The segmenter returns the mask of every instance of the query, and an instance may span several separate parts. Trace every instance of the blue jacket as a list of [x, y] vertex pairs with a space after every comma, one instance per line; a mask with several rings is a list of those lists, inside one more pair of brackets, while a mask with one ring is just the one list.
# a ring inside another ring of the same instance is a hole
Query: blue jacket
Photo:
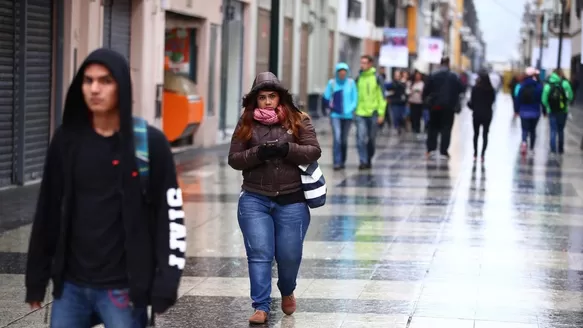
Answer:
[[[516, 87], [515, 94], [516, 107], [518, 110], [521, 118], [525, 118], [527, 119], [534, 118], [538, 118], [541, 116], [543, 107], [542, 104], [542, 94], [543, 88], [542, 84], [535, 80], [531, 77], [528, 77]], [[535, 102], [532, 104], [525, 104], [521, 103], [521, 97], [523, 89], [529, 85], [535, 85]]]
[[[324, 106], [329, 107], [332, 102], [332, 110], [330, 116], [333, 118], [348, 119], [352, 119], [357, 105], [358, 97], [357, 89], [355, 81], [351, 78], [349, 78], [350, 74], [349, 68], [346, 63], [341, 62], [337, 64], [335, 69], [336, 77], [329, 80], [323, 96], [324, 102]], [[338, 71], [347, 70], [346, 79], [340, 79], [338, 76]]]

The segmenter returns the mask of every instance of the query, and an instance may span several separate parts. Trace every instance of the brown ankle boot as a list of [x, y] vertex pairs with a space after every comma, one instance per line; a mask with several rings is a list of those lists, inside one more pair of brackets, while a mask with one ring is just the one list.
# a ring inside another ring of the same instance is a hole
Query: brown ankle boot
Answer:
[[249, 318], [249, 323], [254, 324], [262, 324], [266, 323], [268, 316], [268, 315], [265, 311], [257, 310], [256, 310], [254, 314]]
[[296, 310], [296, 300], [293, 293], [289, 296], [282, 296], [282, 300], [281, 305], [282, 311], [287, 315], [292, 315]]

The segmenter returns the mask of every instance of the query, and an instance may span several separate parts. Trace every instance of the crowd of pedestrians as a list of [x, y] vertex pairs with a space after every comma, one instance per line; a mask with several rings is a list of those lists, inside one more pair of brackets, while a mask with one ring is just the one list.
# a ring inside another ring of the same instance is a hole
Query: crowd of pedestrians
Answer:
[[[335, 77], [329, 80], [323, 96], [323, 107], [329, 110], [333, 135], [333, 158], [335, 170], [341, 170], [345, 167], [349, 131], [353, 120], [356, 125], [357, 146], [359, 157], [359, 169], [363, 170], [370, 169], [375, 150], [377, 132], [385, 126], [394, 128], [398, 136], [410, 129], [420, 139], [427, 139], [427, 158], [449, 158], [448, 150], [455, 114], [461, 110], [465, 92], [468, 86], [467, 79], [463, 83], [462, 76], [450, 70], [448, 58], [443, 58], [440, 66], [434, 73], [427, 76], [417, 70], [411, 74], [406, 70], [394, 70], [392, 79], [388, 80], [383, 67], [377, 73], [372, 56], [364, 55], [361, 59], [361, 65], [359, 73], [355, 79], [350, 78], [350, 69], [346, 63], [339, 63], [336, 67]], [[441, 135], [441, 140], [438, 153], [438, 140]]]

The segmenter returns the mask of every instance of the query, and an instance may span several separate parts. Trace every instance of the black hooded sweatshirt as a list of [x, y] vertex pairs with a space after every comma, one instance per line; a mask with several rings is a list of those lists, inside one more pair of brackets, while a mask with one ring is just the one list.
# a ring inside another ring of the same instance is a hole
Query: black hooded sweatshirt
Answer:
[[57, 300], [61, 296], [69, 259], [72, 230], [72, 222], [76, 207], [74, 182], [75, 162], [88, 130], [92, 129], [90, 113], [82, 95], [85, 68], [90, 64], [101, 64], [107, 67], [118, 85], [120, 124], [117, 143], [120, 176], [119, 183], [120, 201], [118, 207], [124, 234], [121, 245], [127, 278], [122, 282], [129, 287], [130, 299], [136, 307], [144, 307], [151, 304], [156, 313], [163, 312], [175, 303], [180, 279], [185, 263], [185, 240], [184, 213], [182, 209], [182, 195], [177, 182], [176, 170], [169, 144], [163, 133], [152, 127], [148, 126], [149, 157], [150, 171], [148, 197], [144, 197], [137, 169], [133, 140], [132, 107], [132, 90], [129, 66], [126, 60], [119, 54], [109, 49], [98, 49], [91, 53], [81, 66], [68, 91], [64, 109], [62, 125], [56, 130], [48, 150], [30, 240], [25, 281], [26, 287], [26, 302], [43, 302], [49, 279], [53, 281], [53, 295]]

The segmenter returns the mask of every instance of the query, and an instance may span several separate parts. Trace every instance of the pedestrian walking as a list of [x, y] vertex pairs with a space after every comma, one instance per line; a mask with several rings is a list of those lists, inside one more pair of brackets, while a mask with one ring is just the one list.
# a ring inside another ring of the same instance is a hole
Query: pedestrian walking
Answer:
[[[536, 142], [536, 130], [541, 114], [545, 116], [547, 115], [542, 104], [542, 96], [543, 88], [541, 83], [535, 79], [536, 70], [530, 67], [525, 70], [525, 76], [522, 82], [516, 86], [515, 94], [516, 108], [515, 116], [520, 117], [522, 132], [522, 140], [520, 148], [520, 152], [524, 157], [527, 153], [529, 148], [533, 152]], [[528, 142], [530, 139], [530, 148]]]
[[433, 157], [437, 148], [438, 135], [441, 135], [439, 155], [444, 158], [449, 158], [448, 150], [451, 138], [451, 130], [453, 126], [456, 108], [461, 108], [460, 103], [460, 95], [465, 92], [465, 88], [456, 74], [450, 70], [448, 57], [444, 57], [441, 61], [441, 67], [429, 77], [423, 91], [423, 97], [429, 108], [429, 116], [427, 143], [427, 158]]
[[493, 115], [493, 107], [496, 96], [496, 91], [490, 81], [489, 74], [485, 71], [478, 72], [479, 73], [476, 85], [472, 87], [470, 99], [467, 106], [473, 111], [473, 125], [474, 133], [473, 137], [474, 155], [474, 160], [477, 160], [478, 154], [478, 146], [480, 127], [482, 128], [482, 148], [480, 154], [482, 163], [484, 160], [487, 147], [489, 130]]
[[331, 109], [330, 117], [333, 135], [333, 161], [335, 170], [339, 170], [344, 169], [348, 150], [348, 137], [351, 125], [354, 118], [354, 112], [356, 109], [358, 98], [357, 90], [355, 81], [349, 77], [349, 66], [345, 63], [338, 63], [336, 66], [336, 74], [335, 78], [329, 80], [323, 96], [325, 106]]
[[50, 277], [52, 281], [54, 299], [50, 327], [55, 328], [88, 328], [102, 322], [106, 328], [128, 327], [133, 328], [147, 327], [148, 319], [147, 308], [150, 304], [154, 313], [163, 313], [176, 302], [179, 283], [185, 264], [186, 239], [182, 194], [177, 182], [175, 165], [168, 141], [163, 133], [147, 124], [143, 119], [132, 117], [132, 89], [129, 65], [123, 55], [108, 49], [98, 49], [91, 53], [80, 67], [67, 93], [62, 124], [56, 131], [48, 151], [30, 239], [25, 281], [26, 287], [26, 300], [33, 310], [41, 307]]
[[303, 178], [300, 172], [299, 166], [313, 165], [320, 157], [321, 151], [311, 119], [295, 107], [292, 97], [273, 73], [264, 72], [258, 74], [249, 93], [244, 98], [243, 103], [244, 111], [234, 133], [229, 150], [228, 163], [232, 168], [243, 172], [243, 184], [239, 199], [237, 214], [239, 225], [243, 235], [248, 260], [252, 305], [256, 312], [248, 319], [251, 324], [262, 324], [266, 322], [271, 308], [272, 270], [272, 260], [276, 259], [278, 272], [278, 287], [282, 297], [281, 308], [286, 315], [292, 315], [296, 309], [296, 301], [294, 293], [298, 273], [302, 259], [303, 243], [310, 221], [310, 213], [302, 185]]
[[358, 102], [355, 117], [357, 132], [357, 146], [359, 154], [360, 170], [370, 169], [372, 166], [372, 160], [375, 153], [377, 132], [378, 128], [384, 121], [386, 107], [384, 82], [378, 74], [373, 66], [373, 58], [368, 55], [361, 56], [361, 71], [356, 81], [358, 94]]
[[542, 93], [542, 103], [545, 108], [546, 112], [549, 116], [550, 134], [550, 152], [553, 154], [564, 154], [564, 131], [568, 115], [568, 108], [574, 97], [573, 90], [569, 81], [565, 79], [562, 70], [558, 69], [553, 72], [548, 79], [548, 83], [544, 85]]

